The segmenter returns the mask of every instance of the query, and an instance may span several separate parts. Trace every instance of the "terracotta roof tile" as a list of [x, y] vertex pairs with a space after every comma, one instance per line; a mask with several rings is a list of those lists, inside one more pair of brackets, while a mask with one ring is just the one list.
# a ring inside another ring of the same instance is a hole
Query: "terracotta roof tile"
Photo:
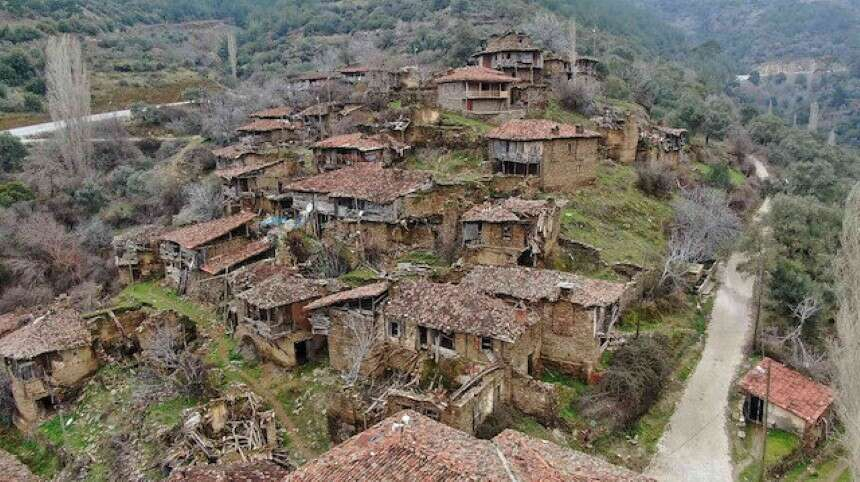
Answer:
[[432, 178], [430, 173], [397, 169], [385, 169], [378, 163], [367, 163], [363, 162], [294, 182], [285, 187], [286, 191], [311, 192], [326, 194], [332, 197], [357, 198], [381, 204], [386, 204], [392, 202], [399, 197], [428, 188], [432, 185]]
[[257, 215], [251, 212], [241, 212], [234, 215], [213, 220], [184, 227], [167, 233], [162, 236], [163, 240], [174, 242], [187, 249], [194, 249], [227, 234], [232, 231], [252, 221]]
[[0, 481], [5, 482], [33, 482], [42, 480], [33, 474], [27, 466], [22, 463], [13, 455], [1, 449], [0, 450]]
[[796, 415], [811, 424], [816, 423], [832, 404], [834, 400], [834, 395], [832, 389], [809, 378], [769, 358], [764, 358], [758, 365], [747, 372], [739, 384], [742, 389], [764, 400], [767, 394], [767, 367], [770, 366], [770, 383], [769, 402]]
[[390, 284], [386, 281], [385, 281], [370, 284], [353, 289], [347, 290], [320, 298], [304, 307], [304, 311], [310, 311], [329, 306], [349, 301], [367, 298], [371, 298], [379, 296], [388, 291]]
[[326, 291], [319, 281], [305, 278], [294, 272], [280, 272], [259, 282], [252, 288], [238, 294], [237, 297], [244, 300], [260, 309], [271, 309], [317, 298], [326, 295]]
[[327, 103], [319, 103], [308, 107], [301, 111], [298, 115], [305, 117], [309, 117], [324, 116], [329, 114], [338, 104], [333, 102]]
[[0, 339], [0, 356], [13, 359], [29, 359], [45, 353], [65, 350], [85, 346], [91, 344], [91, 334], [76, 311], [69, 309], [58, 309], [44, 314], [38, 317], [33, 321], [9, 333]]
[[271, 249], [273, 244], [265, 238], [260, 240], [254, 241], [237, 248], [231, 252], [209, 258], [201, 268], [201, 271], [208, 273], [212, 275], [216, 275], [241, 263], [255, 256], [257, 256]]
[[249, 462], [220, 465], [206, 465], [180, 468], [173, 471], [168, 479], [168, 482], [274, 482], [283, 480], [289, 473], [287, 470], [268, 462]]
[[232, 145], [210, 151], [217, 157], [233, 160], [237, 159], [248, 154], [253, 154], [257, 152], [255, 148], [244, 144], [236, 144]]
[[463, 279], [461, 283], [466, 286], [487, 293], [506, 296], [532, 302], [543, 300], [554, 302], [564, 295], [574, 303], [584, 306], [605, 306], [619, 301], [625, 290], [625, 284], [587, 278], [576, 274], [550, 270], [513, 266], [475, 266]]
[[237, 131], [242, 132], [252, 133], [269, 132], [283, 130], [293, 130], [298, 129], [296, 125], [286, 120], [278, 119], [258, 119], [237, 129]]
[[114, 236], [113, 241], [114, 246], [130, 242], [144, 244], [155, 241], [163, 234], [168, 231], [168, 227], [154, 224], [147, 224], [132, 227], [124, 230]]
[[332, 137], [319, 141], [313, 145], [314, 148], [325, 149], [355, 149], [363, 152], [390, 148], [396, 150], [400, 150], [407, 147], [401, 143], [383, 135], [367, 135], [359, 133], [351, 133]]
[[475, 66], [469, 66], [450, 70], [444, 75], [435, 79], [435, 83], [446, 83], [467, 81], [484, 82], [511, 83], [516, 82], [519, 80], [500, 71], [488, 68]]
[[517, 431], [507, 429], [491, 440], [499, 448], [510, 465], [516, 479], [522, 482], [604, 481], [609, 482], [632, 481], [650, 481], [654, 480], [596, 457], [563, 447], [547, 441], [534, 438]]
[[504, 34], [492, 37], [488, 39], [486, 47], [481, 53], [511, 52], [522, 51], [540, 51], [541, 49], [535, 46], [531, 38], [527, 35], [517, 32], [509, 32]]
[[576, 126], [566, 124], [562, 124], [548, 120], [542, 119], [522, 119], [520, 120], [511, 120], [496, 128], [488, 132], [485, 136], [490, 139], [510, 140], [517, 141], [564, 139], [573, 138], [594, 138], [601, 137], [599, 133], [586, 129], [582, 129], [578, 131]]
[[249, 114], [249, 117], [257, 118], [262, 119], [277, 119], [289, 117], [292, 113], [293, 109], [287, 106], [283, 106], [281, 107], [277, 107], [266, 109]]
[[261, 170], [285, 162], [281, 159], [260, 159], [258, 160], [215, 170], [215, 175], [224, 179], [229, 180], [249, 174], [255, 171]]
[[489, 222], [493, 223], [516, 222], [530, 218], [539, 216], [542, 212], [548, 212], [552, 207], [552, 202], [545, 200], [526, 200], [519, 198], [508, 198], [504, 200], [493, 202], [487, 202], [473, 207], [465, 212], [461, 220], [464, 222]]
[[496, 298], [487, 295], [467, 286], [419, 281], [405, 281], [396, 287], [385, 307], [385, 315], [440, 330], [490, 337], [511, 343], [515, 342], [527, 329], [538, 321], [538, 317], [532, 312], [515, 308]]

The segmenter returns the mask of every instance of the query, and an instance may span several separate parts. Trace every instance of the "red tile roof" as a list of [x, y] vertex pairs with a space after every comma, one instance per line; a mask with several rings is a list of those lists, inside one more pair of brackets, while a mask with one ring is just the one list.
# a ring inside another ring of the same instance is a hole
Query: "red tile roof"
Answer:
[[206, 465], [180, 468], [173, 471], [168, 479], [168, 482], [274, 482], [283, 480], [288, 474], [287, 470], [268, 462], [248, 462], [220, 465]]
[[506, 431], [492, 440], [481, 440], [410, 410], [404, 410], [386, 419], [348, 440], [287, 476], [284, 482], [334, 482], [361, 481], [412, 482], [474, 481], [505, 481], [518, 480], [525, 482], [595, 481], [599, 480], [620, 481], [650, 480], [631, 471], [615, 466], [599, 459], [512, 431]]
[[285, 118], [290, 116], [293, 110], [291, 107], [285, 106], [277, 107], [266, 109], [256, 112], [249, 114], [249, 117], [257, 118], [262, 119], [274, 119]]
[[467, 81], [484, 82], [509, 83], [517, 82], [519, 80], [500, 71], [489, 68], [474, 66], [451, 69], [449, 72], [442, 76], [435, 79], [435, 83], [446, 83]]
[[186, 249], [194, 249], [227, 234], [232, 231], [242, 226], [251, 222], [257, 215], [251, 212], [241, 212], [234, 215], [188, 226], [172, 231], [161, 236], [163, 240], [174, 242]]
[[334, 102], [330, 102], [326, 103], [320, 103], [310, 106], [299, 112], [298, 116], [309, 117], [315, 117], [328, 115], [338, 104]]
[[271, 309], [317, 298], [327, 294], [325, 290], [319, 281], [308, 279], [294, 272], [280, 272], [259, 282], [252, 288], [238, 294], [237, 297], [261, 309]]
[[576, 274], [550, 270], [513, 266], [475, 266], [462, 280], [462, 284], [483, 292], [511, 297], [532, 302], [543, 300], [554, 302], [563, 297], [574, 303], [587, 307], [596, 306], [605, 306], [619, 301], [625, 290], [625, 284], [587, 278]]
[[284, 162], [282, 159], [259, 159], [254, 161], [215, 170], [215, 175], [224, 179], [229, 180], [249, 174]]
[[529, 218], [537, 217], [544, 212], [550, 211], [553, 204], [549, 201], [545, 200], [526, 200], [519, 198], [508, 198], [504, 200], [493, 202], [487, 202], [473, 207], [464, 214], [461, 220], [464, 222], [480, 222], [499, 223], [523, 221]]
[[311, 192], [326, 194], [332, 197], [338, 197], [362, 199], [381, 204], [386, 204], [392, 202], [399, 197], [427, 188], [432, 184], [432, 177], [430, 173], [397, 169], [385, 169], [378, 163], [358, 163], [353, 165], [300, 180], [286, 186], [286, 191]]
[[346, 134], [335, 136], [319, 141], [313, 145], [314, 148], [325, 149], [355, 149], [363, 152], [376, 150], [380, 150], [386, 148], [395, 148], [394, 143], [399, 144], [391, 139], [381, 135], [367, 135], [359, 133]]
[[604, 460], [542, 440], [531, 437], [520, 432], [508, 429], [491, 440], [499, 448], [510, 465], [517, 481], [524, 482], [537, 482], [598, 481], [609, 482], [632, 481], [649, 481], [654, 480], [624, 468], [609, 463]]
[[237, 129], [237, 131], [242, 132], [254, 133], [278, 131], [281, 130], [294, 130], [298, 127], [287, 120], [277, 119], [258, 119]]
[[538, 317], [530, 311], [515, 308], [496, 298], [487, 295], [467, 286], [419, 281], [404, 281], [398, 285], [387, 302], [384, 311], [386, 316], [407, 321], [439, 330], [491, 337], [507, 342], [513, 343], [531, 326], [538, 322]]
[[390, 284], [386, 281], [375, 283], [337, 293], [320, 298], [304, 307], [304, 311], [310, 311], [329, 306], [349, 301], [367, 298], [373, 298], [379, 296], [388, 291]]
[[217, 157], [234, 160], [248, 154], [253, 154], [257, 152], [255, 148], [242, 144], [236, 144], [217, 149], [212, 150], [211, 153]]
[[231, 252], [209, 258], [201, 268], [201, 271], [208, 273], [212, 275], [216, 275], [239, 264], [263, 253], [272, 248], [272, 243], [265, 238], [260, 240], [254, 241], [237, 248]]
[[558, 139], [581, 138], [595, 138], [600, 137], [600, 134], [594, 131], [583, 129], [577, 132], [577, 127], [569, 124], [562, 124], [548, 120], [542, 119], [523, 119], [521, 120], [511, 120], [496, 128], [488, 132], [485, 137], [492, 139], [519, 141], [547, 140]]
[[770, 367], [770, 383], [769, 402], [801, 418], [810, 424], [816, 423], [832, 404], [834, 400], [833, 390], [769, 358], [764, 358], [758, 365], [747, 372], [739, 384], [742, 389], [764, 400], [767, 394], [767, 368]]
[[91, 334], [76, 311], [69, 309], [57, 309], [39, 316], [35, 320], [0, 338], [0, 356], [13, 359], [29, 359], [45, 353], [61, 351], [86, 346], [91, 343]]

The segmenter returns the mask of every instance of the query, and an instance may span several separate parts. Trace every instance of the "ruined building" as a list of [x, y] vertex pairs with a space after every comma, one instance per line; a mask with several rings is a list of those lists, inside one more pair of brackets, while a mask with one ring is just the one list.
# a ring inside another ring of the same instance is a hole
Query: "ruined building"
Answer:
[[544, 77], [547, 79], [558, 79], [571, 80], [573, 77], [573, 66], [570, 60], [567, 56], [557, 54], [550, 52], [546, 52], [544, 55]]
[[286, 482], [326, 482], [356, 480], [365, 480], [441, 482], [454, 480], [543, 482], [548, 481], [589, 481], [626, 482], [652, 480], [626, 469], [609, 463], [601, 459], [511, 430], [506, 430], [490, 440], [482, 440], [433, 420], [415, 411], [405, 410], [394, 414], [286, 476]]
[[524, 304], [541, 316], [542, 333], [541, 358], [543, 363], [565, 373], [579, 376], [586, 380], [590, 380], [615, 323], [620, 319], [623, 296], [626, 288], [624, 284], [586, 278], [572, 273], [520, 267], [475, 266], [463, 279], [461, 284], [517, 304]]
[[250, 141], [256, 144], [266, 144], [277, 145], [287, 143], [298, 140], [302, 126], [288, 120], [280, 119], [259, 119], [238, 128], [236, 131], [242, 135], [250, 137]]
[[266, 195], [270, 193], [277, 193], [284, 183], [296, 176], [299, 172], [299, 165], [296, 161], [275, 157], [269, 157], [253, 161], [237, 161], [228, 167], [216, 169], [215, 174], [222, 182], [222, 193], [225, 215], [231, 215], [243, 211], [255, 212], [264, 211], [271, 211], [266, 200]]
[[12, 391], [16, 406], [15, 424], [26, 431], [30, 426], [52, 410], [55, 403], [63, 398], [67, 390], [75, 388], [98, 368], [98, 361], [92, 348], [91, 334], [76, 311], [62, 307], [53, 307], [40, 314], [27, 316], [25, 324], [0, 338], [0, 355], [12, 382]]
[[159, 248], [159, 254], [165, 269], [165, 280], [177, 287], [183, 294], [189, 281], [193, 281], [199, 276], [200, 270], [211, 259], [241, 249], [250, 242], [251, 230], [250, 226], [256, 217], [253, 212], [241, 212], [234, 215], [188, 226], [163, 234]]
[[544, 57], [542, 50], [536, 46], [527, 34], [516, 32], [509, 32], [499, 36], [494, 36], [487, 40], [486, 45], [482, 50], [472, 56], [478, 66], [503, 72], [520, 82], [537, 83], [543, 81]]
[[449, 70], [446, 74], [435, 79], [435, 83], [437, 87], [437, 103], [441, 108], [456, 111], [486, 115], [507, 114], [522, 116], [522, 112], [517, 113], [512, 108], [511, 87], [517, 79], [497, 70], [484, 67], [477, 67], [473, 66]]
[[119, 281], [123, 286], [139, 281], [158, 278], [163, 274], [163, 268], [158, 250], [160, 237], [166, 230], [164, 226], [150, 225], [143, 225], [130, 228], [120, 233], [113, 238], [112, 242], [115, 264], [117, 268]]
[[473, 207], [462, 215], [462, 223], [463, 257], [469, 264], [541, 266], [556, 251], [560, 226], [560, 208], [551, 200], [526, 200], [518, 198], [507, 198], [503, 200], [492, 201]]
[[387, 166], [396, 161], [401, 159], [410, 147], [384, 134], [368, 135], [356, 133], [331, 137], [318, 142], [313, 145], [314, 157], [318, 171], [329, 171], [362, 162], [375, 162]]
[[601, 145], [606, 151], [606, 156], [617, 162], [629, 165], [635, 162], [640, 135], [639, 130], [639, 120], [633, 112], [621, 112], [607, 108], [602, 115], [596, 116], [591, 119], [601, 136]]
[[499, 176], [521, 177], [530, 180], [535, 180], [541, 189], [552, 191], [565, 191], [590, 182], [595, 178], [599, 157], [600, 134], [582, 127], [558, 123], [541, 119], [512, 120], [488, 132], [485, 136], [488, 141], [488, 155], [494, 173]]

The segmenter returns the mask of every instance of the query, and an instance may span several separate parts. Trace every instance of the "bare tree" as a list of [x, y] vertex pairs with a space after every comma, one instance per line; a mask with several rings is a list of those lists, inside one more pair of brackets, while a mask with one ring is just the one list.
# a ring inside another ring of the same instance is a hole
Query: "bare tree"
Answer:
[[217, 217], [223, 212], [222, 201], [222, 191], [221, 187], [217, 182], [211, 181], [204, 181], [186, 186], [183, 190], [187, 200], [187, 203], [177, 215], [175, 221], [178, 224], [187, 224], [208, 221]]
[[92, 170], [90, 163], [90, 128], [89, 121], [91, 96], [88, 76], [82, 56], [80, 43], [75, 37], [65, 34], [48, 39], [46, 50], [46, 61], [45, 70], [49, 111], [54, 122], [61, 123], [62, 128], [56, 131], [55, 139], [60, 148], [65, 169], [80, 177], [90, 174]]
[[231, 74], [233, 79], [237, 79], [237, 46], [236, 35], [235, 31], [231, 30], [227, 34], [226, 40], [228, 63], [231, 70]]
[[779, 340], [784, 344], [788, 344], [791, 349], [792, 365], [809, 369], [820, 363], [824, 360], [824, 355], [815, 353], [812, 348], [805, 343], [803, 339], [803, 330], [806, 323], [820, 312], [821, 306], [818, 300], [815, 296], [808, 296], [792, 308], [792, 314], [797, 321], [796, 327]]
[[[534, 40], [546, 48], [558, 53], [569, 53], [572, 46], [575, 50], [575, 26], [572, 22], [568, 22], [563, 20], [554, 14], [547, 12], [540, 12], [521, 25], [520, 29], [531, 36]], [[571, 29], [573, 29], [573, 45], [570, 44], [571, 38]]]
[[367, 358], [374, 346], [378, 335], [372, 316], [363, 316], [359, 314], [350, 314], [344, 321], [346, 330], [351, 334], [353, 343], [349, 345], [346, 351], [346, 357], [349, 362], [349, 366], [346, 372], [341, 375], [347, 385], [352, 385], [358, 378], [362, 365]]
[[857, 375], [857, 369], [860, 365], [860, 286], [860, 183], [853, 188], [846, 202], [841, 242], [842, 250], [836, 261], [837, 282], [840, 308], [836, 318], [836, 328], [838, 339], [833, 345], [830, 357], [834, 366], [837, 389], [836, 403], [838, 412], [845, 429], [845, 439], [843, 444], [846, 450], [849, 464], [855, 477], [860, 477], [860, 379]]
[[683, 284], [683, 276], [689, 264], [706, 261], [714, 258], [719, 251], [734, 241], [740, 233], [742, 222], [731, 209], [727, 198], [724, 192], [709, 188], [697, 188], [684, 192], [674, 203], [675, 217], [669, 238], [667, 252], [663, 265], [658, 287], [679, 286]]

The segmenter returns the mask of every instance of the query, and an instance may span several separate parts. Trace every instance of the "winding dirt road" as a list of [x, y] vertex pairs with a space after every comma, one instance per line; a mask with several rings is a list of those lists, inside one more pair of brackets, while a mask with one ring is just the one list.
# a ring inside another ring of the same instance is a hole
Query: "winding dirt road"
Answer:
[[[744, 357], [743, 349], [751, 333], [753, 278], [737, 269], [745, 259], [744, 253], [734, 252], [719, 272], [720, 286], [716, 295], [702, 358], [689, 380], [685, 391], [670, 420], [668, 428], [658, 444], [658, 452], [645, 474], [662, 481], [717, 481], [724, 482], [733, 480], [733, 469], [730, 452], [730, 439], [726, 430], [730, 389], [735, 375]], [[763, 180], [768, 177], [766, 167], [755, 158], [756, 176]], [[767, 198], [758, 211], [759, 216], [768, 212], [770, 204]]]

